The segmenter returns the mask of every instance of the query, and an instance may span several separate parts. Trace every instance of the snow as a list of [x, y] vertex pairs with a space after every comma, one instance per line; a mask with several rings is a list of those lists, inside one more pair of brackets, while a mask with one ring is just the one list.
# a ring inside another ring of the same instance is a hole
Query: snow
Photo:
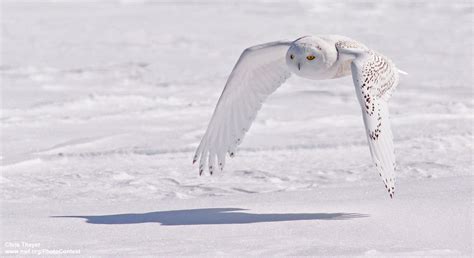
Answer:
[[400, 180], [399, 195], [393, 200], [389, 200], [377, 190], [380, 184], [361, 187], [352, 186], [319, 188], [303, 191], [287, 191], [252, 194], [235, 194], [231, 196], [206, 197], [189, 199], [145, 200], [112, 202], [106, 201], [95, 201], [75, 203], [58, 201], [50, 201], [45, 205], [17, 203], [4, 204], [3, 220], [5, 232], [9, 233], [9, 239], [21, 240], [31, 243], [41, 242], [42, 247], [81, 250], [81, 254], [110, 255], [119, 253], [124, 256], [139, 255], [151, 255], [161, 256], [188, 255], [217, 256], [221, 255], [284, 256], [307, 255], [446, 255], [451, 256], [468, 255], [471, 251], [471, 239], [470, 176], [427, 180]]
[[[218, 1], [199, 2], [111, 1], [88, 2], [58, 1], [31, 2], [3, 1], [1, 5], [1, 177], [1, 254], [26, 248], [13, 247], [18, 243], [40, 244], [40, 248], [80, 250], [82, 255], [201, 255], [205, 256], [236, 255], [272, 256], [277, 255], [427, 255], [472, 256], [472, 133], [473, 123], [472, 72], [472, 4], [468, 1], [356, 1], [349, 3], [334, 1], [278, 1], [240, 2]], [[395, 199], [390, 199], [371, 162], [359, 108], [350, 78], [316, 82], [293, 77], [268, 99], [234, 158], [227, 161], [224, 173], [199, 177], [197, 167], [191, 164], [193, 153], [206, 127], [226, 79], [242, 50], [249, 46], [274, 40], [292, 39], [309, 34], [340, 34], [354, 38], [392, 58], [399, 68], [407, 72], [389, 103], [398, 165]]]

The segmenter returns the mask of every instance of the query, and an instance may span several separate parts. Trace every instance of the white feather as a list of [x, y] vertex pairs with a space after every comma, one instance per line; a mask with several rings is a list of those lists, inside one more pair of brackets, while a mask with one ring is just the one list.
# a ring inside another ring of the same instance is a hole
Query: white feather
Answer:
[[200, 157], [200, 175], [208, 163], [211, 174], [216, 167], [215, 160], [217, 155], [218, 166], [222, 170], [225, 164], [225, 152], [227, 151], [233, 157], [237, 147], [243, 140], [245, 134], [249, 129], [265, 99], [279, 87], [291, 74], [288, 69], [285, 62], [285, 55], [291, 42], [289, 41], [277, 41], [248, 48], [243, 52], [229, 77], [214, 112], [205, 134], [200, 143], [196, 151], [193, 162], [197, 161]]
[[390, 126], [388, 107], [387, 101], [391, 92], [398, 85], [398, 71], [390, 60], [372, 51], [368, 51], [363, 54], [358, 54], [352, 63], [351, 67], [353, 80], [356, 92], [362, 111], [363, 118], [370, 150], [372, 158], [390, 196], [393, 197], [395, 186], [394, 172], [395, 164], [395, 159], [393, 143], [393, 138]]

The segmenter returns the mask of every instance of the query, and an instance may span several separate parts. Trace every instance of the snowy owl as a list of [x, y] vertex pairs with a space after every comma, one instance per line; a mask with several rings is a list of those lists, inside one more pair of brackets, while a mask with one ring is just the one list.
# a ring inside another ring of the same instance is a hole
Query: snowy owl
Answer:
[[299, 76], [315, 80], [332, 79], [352, 74], [355, 90], [361, 109], [371, 156], [391, 198], [394, 194], [394, 175], [395, 159], [392, 134], [389, 121], [388, 102], [392, 93], [399, 81], [399, 73], [404, 73], [396, 68], [390, 59], [349, 38], [336, 35], [327, 35], [323, 36], [305, 36], [293, 41], [276, 41], [247, 48], [241, 55], [227, 81], [205, 133], [197, 149], [193, 160], [193, 164], [200, 158], [199, 172], [200, 176], [207, 166], [211, 175], [216, 168], [224, 169], [226, 152], [233, 158], [237, 146], [241, 143], [245, 134], [249, 129], [264, 100], [280, 86], [293, 73]]

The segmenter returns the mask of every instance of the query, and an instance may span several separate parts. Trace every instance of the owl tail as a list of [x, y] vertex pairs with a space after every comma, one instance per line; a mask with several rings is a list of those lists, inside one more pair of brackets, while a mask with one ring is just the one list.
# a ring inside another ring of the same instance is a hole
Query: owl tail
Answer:
[[398, 69], [398, 72], [403, 75], [408, 75], [408, 73], [402, 70]]

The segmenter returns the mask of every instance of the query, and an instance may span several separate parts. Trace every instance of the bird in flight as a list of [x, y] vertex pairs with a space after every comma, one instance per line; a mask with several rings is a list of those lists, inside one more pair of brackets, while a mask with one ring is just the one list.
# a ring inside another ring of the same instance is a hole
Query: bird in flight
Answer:
[[396, 68], [390, 59], [354, 40], [343, 36], [335, 35], [322, 35], [300, 37], [294, 41], [279, 41], [267, 43], [250, 47], [244, 50], [229, 77], [217, 104], [207, 129], [194, 155], [193, 164], [199, 159], [199, 175], [207, 168], [211, 175], [217, 169], [223, 170], [225, 163], [226, 153], [233, 157], [237, 147], [243, 140], [245, 134], [249, 129], [265, 99], [289, 78], [292, 73], [302, 77], [314, 80], [331, 79], [352, 75], [355, 90], [361, 109], [371, 156], [378, 172], [391, 198], [393, 198], [395, 181], [394, 175], [395, 161], [393, 138], [390, 126], [388, 107], [388, 102], [393, 91], [399, 83], [399, 73], [406, 73]]

